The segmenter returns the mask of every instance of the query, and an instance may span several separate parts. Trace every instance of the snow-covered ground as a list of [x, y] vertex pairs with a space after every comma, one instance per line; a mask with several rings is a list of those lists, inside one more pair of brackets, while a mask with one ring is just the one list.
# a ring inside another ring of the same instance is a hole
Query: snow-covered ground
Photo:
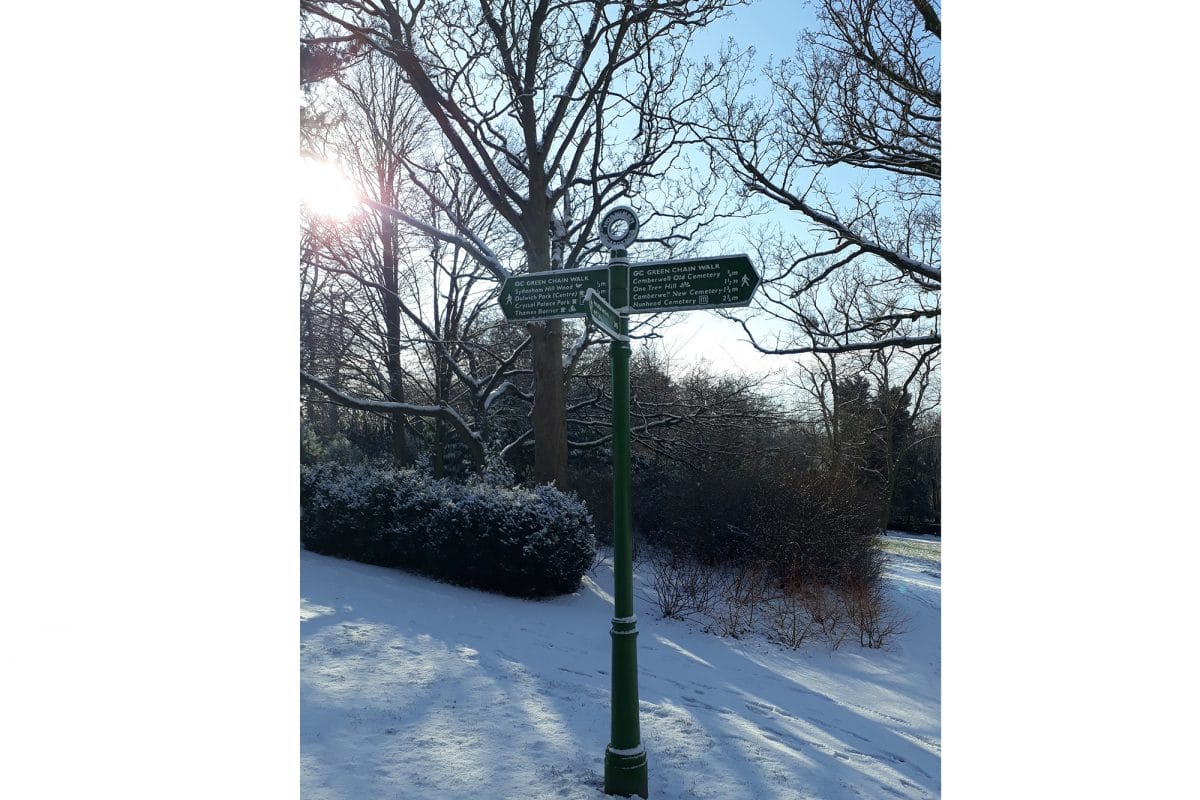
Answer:
[[[301, 552], [301, 787], [304, 800], [376, 798], [602, 798], [603, 755], [609, 733], [611, 569], [606, 562], [587, 577], [579, 593], [546, 601], [525, 601], [451, 586], [405, 573]], [[694, 623], [658, 619], [652, 606], [638, 599], [638, 647], [642, 737], [648, 754], [650, 797], [659, 800], [679, 798], [931, 798], [941, 796], [939, 541], [896, 533], [886, 538], [911, 542], [908, 554], [889, 553], [886, 580], [897, 609], [909, 623], [883, 650], [864, 649], [849, 641], [836, 652], [817, 642], [792, 652], [759, 638], [732, 640], [705, 633]], [[637, 593], [648, 596], [647, 573], [638, 572]]]

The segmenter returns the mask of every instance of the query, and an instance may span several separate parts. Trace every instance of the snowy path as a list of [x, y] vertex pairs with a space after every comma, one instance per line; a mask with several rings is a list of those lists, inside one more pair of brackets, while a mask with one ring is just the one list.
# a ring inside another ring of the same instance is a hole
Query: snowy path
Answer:
[[[608, 740], [610, 569], [601, 566], [577, 594], [537, 603], [471, 591], [399, 572], [301, 552], [301, 775], [304, 800], [376, 798], [602, 798], [602, 755]], [[882, 652], [847, 644], [836, 653], [819, 644], [788, 652], [762, 640], [730, 640], [703, 633], [693, 624], [661, 620], [639, 600], [639, 662], [642, 738], [648, 752], [651, 798], [934, 798], [940, 795], [940, 579], [937, 565], [923, 559], [892, 556], [886, 574], [900, 610], [909, 618], [908, 631]]]

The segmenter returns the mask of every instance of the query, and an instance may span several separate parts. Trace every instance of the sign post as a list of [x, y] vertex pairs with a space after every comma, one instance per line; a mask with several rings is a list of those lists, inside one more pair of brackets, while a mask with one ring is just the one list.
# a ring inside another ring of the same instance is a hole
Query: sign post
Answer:
[[708, 258], [636, 263], [630, 266], [630, 313], [664, 312], [744, 306], [748, 305], [761, 279], [747, 256], [741, 254]]
[[646, 752], [640, 736], [636, 640], [638, 635], [633, 604], [632, 525], [630, 458], [630, 363], [629, 314], [748, 306], [761, 278], [745, 254], [669, 261], [630, 263], [626, 249], [636, 240], [639, 224], [633, 209], [623, 205], [609, 210], [600, 222], [599, 239], [610, 252], [609, 266], [589, 269], [559, 270], [506, 278], [498, 301], [508, 321], [522, 321], [585, 316], [611, 338], [613, 414], [612, 418], [614, 608], [610, 632], [612, 643], [611, 680], [611, 737], [604, 756], [604, 791], [608, 794], [648, 797], [648, 773]]
[[611, 338], [618, 340], [628, 340], [628, 336], [623, 336], [620, 332], [620, 317], [618, 313], [607, 301], [603, 296], [593, 289], [587, 289], [584, 301], [588, 319], [600, 330]]
[[607, 297], [610, 270], [606, 267], [589, 269], [556, 270], [509, 277], [505, 279], [499, 298], [501, 309], [508, 321], [526, 321], [585, 316], [584, 297], [589, 289]]
[[[629, 365], [631, 349], [628, 337], [628, 313], [618, 315], [618, 335], [610, 345], [613, 406], [612, 417], [614, 609], [610, 632], [612, 642], [611, 665], [611, 733], [604, 760], [604, 791], [608, 794], [648, 797], [648, 770], [646, 753], [640, 737], [639, 705], [637, 679], [637, 632], [633, 601], [631, 480], [630, 475]], [[636, 237], [638, 222], [631, 209], [619, 207], [609, 212], [601, 222], [600, 234], [602, 242], [610, 249], [610, 298], [612, 307], [625, 310], [629, 305], [629, 263], [626, 248]]]

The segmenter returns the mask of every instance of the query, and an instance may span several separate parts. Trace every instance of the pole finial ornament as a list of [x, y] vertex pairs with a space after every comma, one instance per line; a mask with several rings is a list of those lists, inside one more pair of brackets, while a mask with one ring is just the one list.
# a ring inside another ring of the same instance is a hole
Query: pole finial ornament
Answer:
[[639, 228], [639, 220], [631, 207], [623, 205], [612, 208], [602, 217], [599, 227], [599, 238], [606, 248], [613, 250], [626, 250], [635, 241]]

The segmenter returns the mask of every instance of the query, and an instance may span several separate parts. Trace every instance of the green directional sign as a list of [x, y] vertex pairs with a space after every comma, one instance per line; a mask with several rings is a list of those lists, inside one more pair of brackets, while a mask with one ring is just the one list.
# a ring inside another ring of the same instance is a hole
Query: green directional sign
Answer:
[[556, 270], [510, 277], [505, 280], [499, 298], [499, 303], [506, 318], [510, 321], [523, 321], [587, 316], [583, 296], [591, 288], [604, 297], [608, 296], [609, 272], [608, 267], [586, 269]]
[[748, 305], [760, 281], [760, 277], [746, 255], [735, 255], [668, 261], [631, 263], [629, 267], [629, 308], [632, 313], [662, 312], [744, 306]]
[[588, 317], [597, 328], [614, 339], [623, 340], [628, 340], [628, 337], [621, 334], [619, 328], [619, 316], [615, 309], [595, 290], [589, 289], [585, 296], [585, 304]]

